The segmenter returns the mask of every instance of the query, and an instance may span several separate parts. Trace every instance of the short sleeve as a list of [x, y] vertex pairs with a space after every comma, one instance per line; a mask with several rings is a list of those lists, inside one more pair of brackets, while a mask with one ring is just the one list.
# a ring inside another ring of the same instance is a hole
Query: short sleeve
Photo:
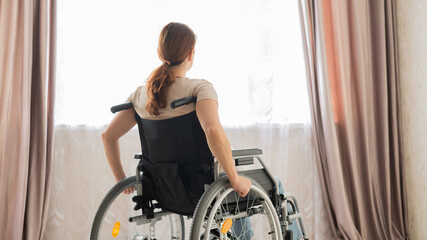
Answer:
[[126, 102], [130, 102], [134, 103], [139, 101], [141, 97], [141, 91], [144, 91], [145, 87], [144, 89], [145, 86], [139, 86], [135, 91], [130, 94], [126, 100]]
[[218, 102], [218, 98], [216, 90], [210, 82], [206, 80], [199, 80], [195, 83], [195, 87], [194, 85], [192, 96], [196, 96], [198, 101], [206, 99], [211, 99], [217, 102]]
[[133, 102], [133, 99], [134, 93], [135, 92], [131, 93], [128, 97], [125, 102]]

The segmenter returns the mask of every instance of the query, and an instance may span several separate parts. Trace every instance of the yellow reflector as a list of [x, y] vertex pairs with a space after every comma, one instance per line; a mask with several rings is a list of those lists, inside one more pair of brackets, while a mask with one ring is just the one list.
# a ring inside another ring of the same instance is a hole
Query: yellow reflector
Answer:
[[112, 232], [112, 236], [115, 237], [117, 237], [119, 233], [120, 229], [120, 222], [116, 222], [114, 225]]
[[221, 230], [223, 234], [227, 233], [231, 228], [233, 223], [232, 221], [233, 220], [229, 218], [225, 220], [222, 225]]

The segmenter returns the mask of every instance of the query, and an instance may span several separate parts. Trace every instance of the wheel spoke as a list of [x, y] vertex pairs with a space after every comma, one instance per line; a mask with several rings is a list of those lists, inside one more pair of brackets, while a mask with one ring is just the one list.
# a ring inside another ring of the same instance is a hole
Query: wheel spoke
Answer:
[[[137, 215], [133, 208], [134, 203], [131, 200], [134, 193], [127, 195], [122, 192], [127, 188], [132, 187], [135, 183], [135, 177], [133, 177], [116, 184], [105, 197], [96, 214], [92, 227], [90, 240], [127, 239], [127, 240], [136, 239], [143, 239], [149, 236], [149, 228], [146, 227], [151, 223], [137, 225], [137, 221], [133, 222], [129, 222], [129, 217]], [[155, 223], [156, 234], [155, 238], [160, 239], [184, 239], [184, 224], [182, 216], [175, 214], [168, 214], [159, 221]], [[113, 227], [116, 222], [120, 222], [120, 228], [117, 237], [113, 237], [112, 234]]]
[[[254, 186], [244, 199], [231, 188], [227, 179], [221, 179], [213, 183], [207, 192], [205, 192], [194, 216], [190, 240], [199, 239], [209, 232], [210, 236], [203, 237], [203, 239], [220, 239], [219, 236], [222, 236], [221, 239], [243, 240], [257, 239], [274, 240], [279, 240], [280, 226], [278, 223], [278, 217], [275, 208], [268, 196], [256, 182], [252, 182]], [[233, 219], [233, 224], [226, 234], [221, 232], [222, 225], [227, 218]], [[266, 201], [269, 204], [265, 205]]]

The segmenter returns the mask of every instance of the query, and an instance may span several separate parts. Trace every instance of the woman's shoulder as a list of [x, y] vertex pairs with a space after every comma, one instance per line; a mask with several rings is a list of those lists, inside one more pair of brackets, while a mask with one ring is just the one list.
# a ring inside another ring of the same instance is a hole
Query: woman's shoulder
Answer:
[[139, 86], [138, 86], [135, 91], [135, 92], [139, 92], [137, 93], [142, 92], [146, 92], [146, 84], [144, 84]]
[[202, 85], [209, 85], [213, 87], [213, 84], [209, 81], [205, 79], [201, 78], [195, 78], [183, 77], [185, 78], [181, 78], [181, 80], [184, 84], [192, 87], [196, 87]]
[[145, 85], [138, 86], [130, 95], [127, 100], [129, 102], [135, 102], [136, 97], [138, 99], [139, 99], [144, 95], [146, 95], [146, 85], [144, 84]]
[[211, 82], [205, 79], [193, 78], [187, 78], [183, 81], [186, 81], [185, 85], [188, 92], [188, 95], [195, 96], [197, 97], [198, 101], [205, 99], [212, 99], [216, 101], [218, 101], [218, 97], [216, 91]]

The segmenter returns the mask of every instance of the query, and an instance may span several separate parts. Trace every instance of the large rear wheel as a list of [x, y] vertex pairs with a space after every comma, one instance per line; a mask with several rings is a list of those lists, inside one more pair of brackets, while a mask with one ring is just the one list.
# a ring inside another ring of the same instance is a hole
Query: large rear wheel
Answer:
[[251, 190], [245, 198], [240, 197], [233, 189], [227, 177], [223, 177], [214, 182], [203, 195], [197, 206], [196, 210], [194, 214], [190, 234], [190, 240], [211, 239], [225, 240], [230, 239], [248, 240], [252, 239], [275, 240], [282, 240], [282, 234], [279, 219], [276, 210], [268, 196], [260, 185], [255, 181], [251, 179], [252, 183]]
[[[144, 215], [141, 215], [141, 210], [136, 211], [133, 209], [135, 204], [132, 201], [132, 197], [135, 196], [135, 193], [127, 195], [122, 192], [126, 189], [136, 185], [136, 177], [132, 176], [123, 180], [118, 183], [107, 193], [97, 211], [92, 225], [90, 237], [91, 240], [106, 240], [110, 239], [119, 240], [152, 240], [157, 239], [184, 240], [184, 223], [182, 215], [172, 214], [167, 214], [149, 221], [144, 219]], [[129, 219], [136, 216], [140, 216], [139, 221], [130, 222]]]

